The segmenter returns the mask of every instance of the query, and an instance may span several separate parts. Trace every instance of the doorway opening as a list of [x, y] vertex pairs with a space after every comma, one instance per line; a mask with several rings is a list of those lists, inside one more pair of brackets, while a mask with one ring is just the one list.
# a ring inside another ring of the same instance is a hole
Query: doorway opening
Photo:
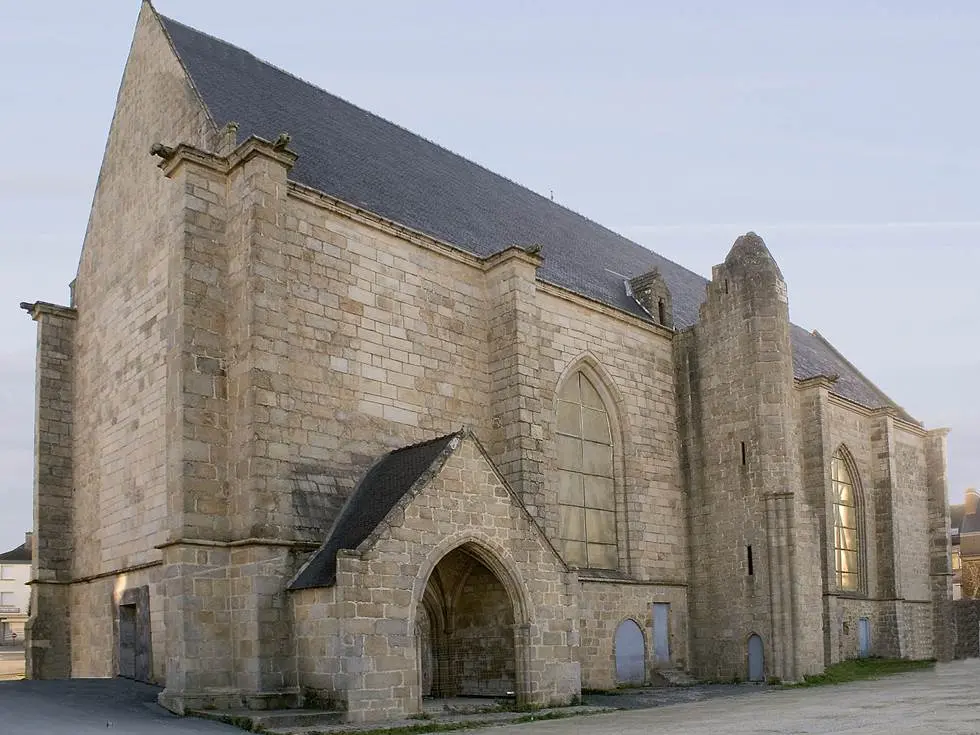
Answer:
[[148, 683], [152, 683], [152, 653], [149, 608], [149, 593], [148, 586], [125, 590], [121, 595], [116, 609], [117, 663], [117, 672], [118, 676]]
[[522, 629], [515, 613], [516, 606], [508, 585], [491, 567], [501, 568], [482, 547], [469, 543], [448, 552], [434, 568], [427, 582], [416, 618], [416, 630], [419, 678], [424, 709], [475, 711], [499, 706], [501, 700], [517, 700], [519, 693], [518, 647], [522, 647]]

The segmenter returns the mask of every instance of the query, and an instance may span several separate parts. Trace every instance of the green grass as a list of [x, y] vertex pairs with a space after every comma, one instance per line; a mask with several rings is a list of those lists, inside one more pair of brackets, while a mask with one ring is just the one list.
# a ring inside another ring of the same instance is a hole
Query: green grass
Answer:
[[[489, 726], [519, 724], [537, 721], [559, 719], [575, 716], [577, 713], [549, 711], [535, 714], [530, 714], [520, 717], [503, 721], [499, 720], [478, 720], [447, 722], [431, 722], [415, 725], [401, 726], [388, 728], [384, 727], [368, 730], [358, 731], [356, 735], [420, 735], [426, 733], [448, 732], [481, 728]], [[309, 735], [317, 735], [316, 730]]]
[[830, 666], [822, 673], [814, 675], [806, 675], [803, 682], [787, 685], [791, 687], [806, 687], [828, 685], [868, 679], [874, 679], [884, 676], [932, 668], [935, 664], [935, 660], [917, 660], [873, 658], [847, 660]]

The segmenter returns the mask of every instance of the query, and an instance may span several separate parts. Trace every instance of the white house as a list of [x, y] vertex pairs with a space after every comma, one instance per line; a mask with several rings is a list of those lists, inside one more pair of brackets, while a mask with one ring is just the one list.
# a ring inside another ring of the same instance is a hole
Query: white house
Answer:
[[28, 618], [29, 610], [30, 589], [27, 584], [30, 576], [32, 557], [32, 532], [27, 532], [25, 542], [20, 546], [0, 555], [0, 644], [9, 645], [24, 641], [24, 626]]

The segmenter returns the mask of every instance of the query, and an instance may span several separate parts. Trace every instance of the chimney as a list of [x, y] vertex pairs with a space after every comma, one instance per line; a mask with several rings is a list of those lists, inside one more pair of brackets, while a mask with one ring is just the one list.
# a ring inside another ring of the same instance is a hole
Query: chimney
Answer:
[[673, 328], [671, 296], [670, 291], [665, 281], [657, 268], [653, 269], [628, 281], [629, 292], [639, 305], [660, 325], [669, 328]]
[[967, 488], [965, 492], [964, 515], [973, 515], [977, 512], [978, 506], [980, 503], [980, 493], [974, 488]]
[[28, 530], [25, 534], [25, 548], [33, 555], [33, 532]]

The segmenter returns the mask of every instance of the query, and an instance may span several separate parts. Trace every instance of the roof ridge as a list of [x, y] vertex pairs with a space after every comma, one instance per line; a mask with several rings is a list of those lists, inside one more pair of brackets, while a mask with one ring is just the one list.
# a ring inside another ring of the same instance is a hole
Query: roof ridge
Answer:
[[[521, 183], [459, 153], [442, 144], [336, 94], [278, 65], [258, 56], [244, 47], [223, 39], [165, 15], [157, 13], [158, 17], [167, 22], [173, 23], [200, 35], [249, 55], [257, 61], [301, 83], [342, 102], [363, 113], [386, 123], [476, 167], [495, 177], [505, 181], [530, 193], [546, 204], [568, 212], [648, 252], [652, 253], [675, 266], [684, 270], [706, 281], [706, 277], [646, 246], [616, 231], [596, 220], [578, 211], [551, 199]], [[218, 130], [217, 121], [213, 119], [208, 108], [208, 116]], [[181, 64], [190, 79], [190, 75], [182, 59]], [[207, 104], [202, 95], [198, 94], [206, 109]], [[174, 46], [175, 54], [180, 58], [180, 54]], [[168, 40], [174, 45], [167, 31]], [[508, 243], [500, 246], [507, 247]]]
[[466, 430], [465, 428], [430, 439], [421, 441], [413, 444], [403, 446], [393, 449], [382, 455], [381, 459], [388, 456], [402, 452], [423, 447], [437, 442], [444, 441], [452, 437], [462, 435]]

